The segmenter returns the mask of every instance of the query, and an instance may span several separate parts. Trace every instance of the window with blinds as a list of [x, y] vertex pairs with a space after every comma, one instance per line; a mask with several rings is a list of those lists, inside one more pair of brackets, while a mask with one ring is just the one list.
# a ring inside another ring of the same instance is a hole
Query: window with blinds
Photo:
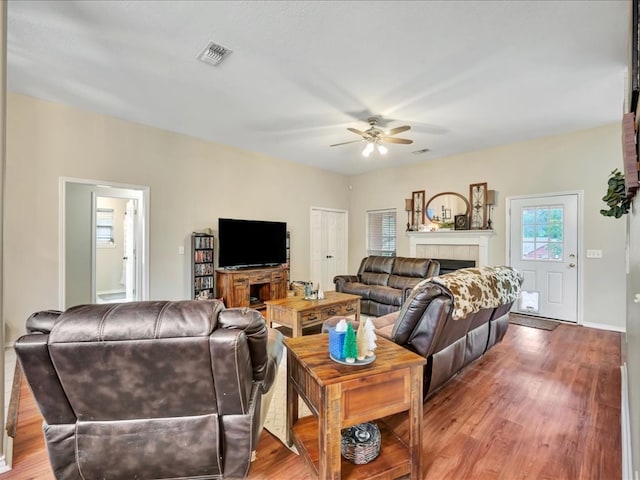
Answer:
[[367, 211], [367, 247], [368, 255], [396, 256], [396, 209], [381, 210]]
[[114, 219], [114, 210], [110, 209], [98, 208], [96, 211], [96, 246], [112, 246], [115, 244], [114, 239], [113, 225]]

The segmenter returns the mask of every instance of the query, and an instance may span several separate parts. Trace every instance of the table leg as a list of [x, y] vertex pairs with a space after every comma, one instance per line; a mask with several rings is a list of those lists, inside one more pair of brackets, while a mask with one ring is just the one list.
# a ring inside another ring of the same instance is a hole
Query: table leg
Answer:
[[319, 417], [319, 479], [341, 480], [341, 398], [342, 390], [340, 384], [328, 385], [323, 389]]
[[360, 321], [360, 314], [361, 310], [360, 301], [359, 301], [355, 304], [357, 305], [356, 310], [355, 317], [355, 321], [358, 322]]
[[295, 319], [292, 326], [292, 337], [299, 337], [303, 335], [302, 319], [300, 315], [298, 315]]
[[291, 432], [292, 427], [298, 421], [298, 396], [296, 390], [295, 392], [294, 384], [290, 379], [293, 359], [291, 353], [287, 350], [287, 406], [286, 429], [286, 441], [288, 446], [292, 446], [293, 442]]
[[422, 479], [422, 464], [421, 460], [422, 454], [422, 428], [423, 410], [422, 391], [423, 387], [422, 366], [419, 366], [410, 368], [410, 375], [411, 393], [409, 417], [409, 450], [411, 470], [410, 475], [410, 480], [418, 480]]

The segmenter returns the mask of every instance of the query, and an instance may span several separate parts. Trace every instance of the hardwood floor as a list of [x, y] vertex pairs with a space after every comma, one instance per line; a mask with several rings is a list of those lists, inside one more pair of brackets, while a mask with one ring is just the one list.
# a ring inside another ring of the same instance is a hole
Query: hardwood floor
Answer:
[[[575, 326], [561, 325], [552, 332], [511, 324], [504, 341], [450, 382], [424, 404], [424, 477], [431, 479], [571, 479], [621, 479], [620, 380], [620, 334]], [[14, 450], [14, 470], [0, 476], [0, 480], [53, 479], [42, 438], [41, 420], [28, 390], [23, 385]], [[290, 479], [305, 480], [313, 478], [297, 455], [293, 454], [265, 430], [259, 441], [257, 458], [250, 470], [249, 479]], [[386, 419], [405, 437], [407, 429], [404, 414]]]

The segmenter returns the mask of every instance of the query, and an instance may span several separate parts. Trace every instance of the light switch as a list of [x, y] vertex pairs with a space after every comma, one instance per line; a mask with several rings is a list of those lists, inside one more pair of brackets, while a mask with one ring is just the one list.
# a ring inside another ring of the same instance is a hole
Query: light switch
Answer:
[[603, 257], [603, 253], [602, 250], [596, 249], [588, 249], [586, 252], [586, 257], [589, 258], [601, 258]]
[[184, 255], [185, 251], [184, 250], [184, 246], [179, 246], [178, 249], [178, 254], [183, 255]]

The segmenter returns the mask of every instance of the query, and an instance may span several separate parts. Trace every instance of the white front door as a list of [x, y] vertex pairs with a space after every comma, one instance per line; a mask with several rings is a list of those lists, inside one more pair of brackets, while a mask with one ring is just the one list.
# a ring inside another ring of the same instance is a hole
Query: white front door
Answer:
[[335, 210], [312, 208], [310, 222], [311, 226], [310, 243], [310, 252], [311, 264], [310, 281], [319, 285], [322, 290], [327, 291], [336, 289], [332, 279], [337, 275], [345, 274], [347, 270], [347, 212]]
[[509, 255], [510, 265], [524, 274], [523, 291], [521, 297], [514, 306], [515, 311], [571, 322], [578, 322], [578, 273], [580, 268], [578, 254], [578, 193], [547, 195], [514, 198], [508, 200], [509, 224]]

